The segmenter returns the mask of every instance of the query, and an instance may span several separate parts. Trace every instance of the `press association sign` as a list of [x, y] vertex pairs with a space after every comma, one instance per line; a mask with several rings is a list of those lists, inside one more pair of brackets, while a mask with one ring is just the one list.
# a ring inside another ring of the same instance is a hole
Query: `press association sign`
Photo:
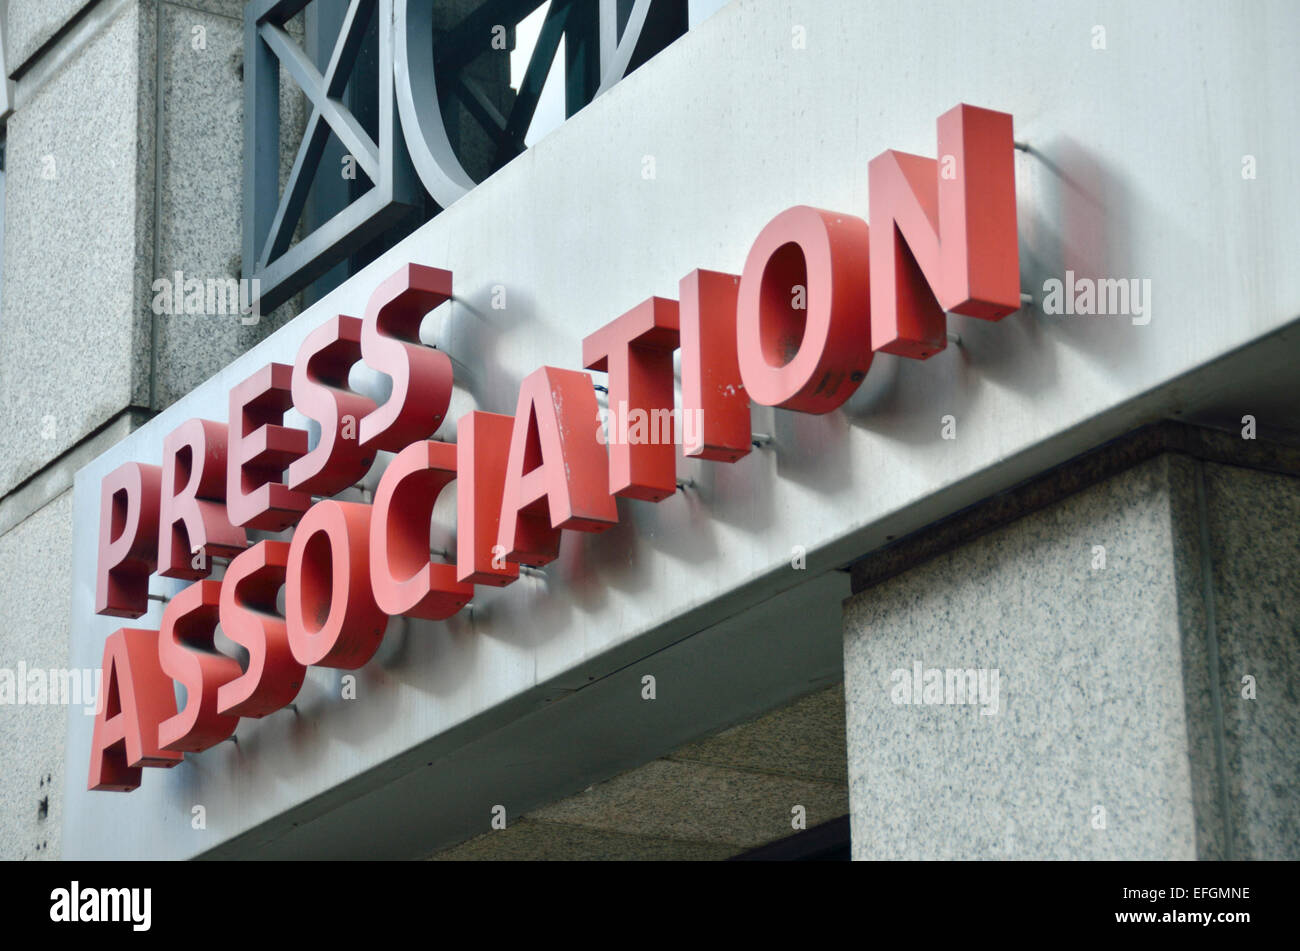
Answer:
[[[292, 365], [269, 363], [230, 390], [227, 422], [190, 418], [164, 437], [158, 459], [125, 463], [102, 480], [95, 609], [99, 614], [136, 619], [147, 613], [151, 575], [192, 582], [165, 604], [159, 630], [123, 626], [107, 638], [102, 659], [107, 702], [94, 721], [88, 788], [125, 791], [139, 787], [143, 767], [169, 767], [230, 737], [243, 717], [261, 718], [294, 702], [309, 666], [357, 670], [375, 656], [391, 615], [443, 620], [465, 608], [477, 585], [509, 587], [523, 566], [542, 566], [556, 559], [566, 532], [602, 532], [618, 522], [616, 496], [655, 504], [678, 491], [673, 440], [603, 439], [595, 422], [600, 414], [590, 370], [608, 373], [609, 404], [646, 417], [696, 421], [681, 432], [684, 456], [732, 464], [751, 450], [750, 403], [819, 415], [835, 411], [859, 388], [877, 351], [924, 360], [946, 347], [946, 311], [996, 321], [1020, 308], [1012, 120], [1007, 114], [961, 104], [938, 119], [938, 159], [887, 151], [871, 161], [867, 171], [872, 224], [844, 213], [798, 205], [779, 214], [757, 235], [739, 275], [695, 269], [680, 280], [678, 300], [652, 297], [582, 340], [581, 369], [541, 366], [521, 381], [514, 416], [472, 411], [457, 419], [455, 444], [436, 439], [450, 406], [454, 376], [447, 354], [419, 342], [423, 318], [453, 294], [451, 272], [411, 263], [374, 288], [362, 318], [338, 314], [305, 336]], [[438, 495], [457, 482], [455, 562], [430, 552], [430, 527]], [[391, 395], [381, 404], [348, 387], [349, 370], [359, 362], [392, 379]], [[369, 472], [380, 451], [392, 454], [369, 504], [335, 498]], [[321, 426], [317, 443], [283, 421], [289, 407]], [[215, 649], [217, 626], [249, 655], [246, 664]], [[681, 406], [674, 404], [674, 355], [681, 353]], [[221, 578], [213, 578], [213, 558], [229, 559]]]

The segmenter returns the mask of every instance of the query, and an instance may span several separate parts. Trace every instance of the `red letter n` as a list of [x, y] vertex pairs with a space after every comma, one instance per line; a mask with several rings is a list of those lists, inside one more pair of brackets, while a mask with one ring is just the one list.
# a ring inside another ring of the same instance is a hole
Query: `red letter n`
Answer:
[[938, 118], [939, 160], [888, 150], [869, 162], [871, 331], [873, 349], [923, 360], [946, 346], [946, 311], [995, 321], [1020, 308], [1012, 116], [961, 104]]

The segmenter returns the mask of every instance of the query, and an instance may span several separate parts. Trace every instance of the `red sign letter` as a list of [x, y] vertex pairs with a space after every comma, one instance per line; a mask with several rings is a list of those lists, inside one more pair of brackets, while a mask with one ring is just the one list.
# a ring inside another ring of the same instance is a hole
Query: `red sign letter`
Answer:
[[658, 502], [676, 492], [676, 455], [673, 420], [674, 398], [673, 352], [678, 346], [678, 304], [674, 301], [654, 296], [583, 340], [583, 364], [589, 369], [608, 372], [608, 401], [609, 491], [620, 496]]
[[388, 401], [360, 421], [359, 440], [368, 448], [398, 452], [414, 441], [430, 438], [442, 423], [452, 396], [453, 366], [445, 353], [420, 343], [419, 332], [424, 316], [452, 296], [451, 272], [410, 263], [382, 283], [369, 300], [361, 333], [361, 351], [367, 365], [392, 378], [392, 391]]
[[1012, 116], [961, 104], [938, 119], [939, 161], [890, 150], [871, 160], [867, 169], [871, 226], [870, 268], [873, 348], [923, 360], [946, 346], [946, 311], [995, 321], [1020, 308]]
[[300, 345], [293, 372], [292, 389], [295, 408], [305, 416], [320, 423], [321, 433], [318, 445], [304, 456], [290, 463], [288, 474], [290, 488], [297, 491], [330, 496], [356, 483], [368, 470], [374, 457], [374, 449], [363, 451], [358, 431], [358, 421], [376, 408], [373, 401], [348, 389], [349, 370], [360, 358], [361, 321], [349, 316], [339, 315], [309, 334]]
[[442, 489], [456, 479], [456, 445], [422, 440], [406, 448], [391, 461], [377, 487], [370, 524], [370, 578], [376, 604], [386, 615], [408, 615], [434, 620], [446, 619], [461, 609], [473, 597], [473, 585], [458, 583], [455, 564], [434, 563], [430, 556], [430, 526], [434, 506]]
[[286, 581], [286, 624], [291, 651], [299, 664], [356, 670], [368, 662], [382, 642], [388, 619], [375, 603], [370, 584], [368, 549], [371, 506], [324, 499], [309, 509], [294, 533], [290, 549]]
[[131, 462], [124, 464], [105, 477], [101, 484], [100, 522], [96, 587], [96, 614], [138, 618], [148, 610], [148, 581], [157, 564], [157, 553], [161, 467]]
[[869, 337], [868, 256], [868, 226], [860, 218], [798, 205], [779, 214], [761, 232], [748, 255], [740, 283], [737, 322], [739, 368], [749, 397], [759, 404], [818, 414], [833, 411], [851, 396], [866, 375], [872, 359]]
[[514, 420], [511, 416], [473, 411], [461, 417], [457, 425], [457, 465], [459, 473], [457, 495], [457, 578], [462, 582], [503, 587], [518, 579], [518, 565], [506, 561], [504, 549], [497, 545], [507, 463]]
[[312, 503], [309, 494], [290, 491], [281, 481], [286, 467], [308, 451], [308, 435], [305, 431], [282, 426], [283, 414], [292, 404], [290, 393], [292, 367], [272, 362], [232, 389], [230, 395], [227, 480], [227, 513], [232, 525], [277, 532], [295, 523]]
[[217, 625], [221, 583], [216, 581], [199, 581], [182, 590], [169, 601], [164, 610], [158, 652], [162, 670], [186, 687], [187, 699], [184, 709], [158, 726], [159, 744], [164, 748], [178, 751], [199, 752], [215, 745], [232, 735], [238, 724], [238, 717], [220, 715], [217, 710], [217, 693], [220, 686], [240, 676], [241, 668], [237, 661], [215, 651], [214, 634]]
[[300, 691], [306, 669], [293, 658], [288, 639], [286, 625], [276, 610], [277, 593], [285, 581], [290, 545], [285, 542], [266, 540], [237, 555], [228, 566], [222, 581], [219, 609], [221, 627], [226, 636], [249, 651], [247, 670], [241, 676], [220, 686], [217, 695], [217, 710], [220, 714], [243, 717], [262, 717], [291, 703]]
[[597, 437], [598, 408], [589, 374], [544, 366], [526, 377], [521, 384], [505, 481], [498, 540], [507, 560], [537, 566], [550, 562], [557, 556], [561, 529], [591, 532], [603, 531], [618, 521], [615, 499], [608, 491], [608, 459]]
[[739, 276], [696, 269], [681, 280], [679, 313], [681, 354], [683, 451], [685, 456], [732, 463], [748, 454], [752, 446], [750, 402], [742, 381], [738, 364], [736, 322]]
[[171, 767], [182, 761], [183, 754], [162, 749], [158, 742], [158, 724], [176, 711], [173, 683], [161, 670], [158, 657], [158, 633], [152, 630], [121, 628], [106, 639], [103, 660], [102, 694], [93, 729], [88, 790], [131, 791], [141, 784], [141, 767]]
[[[246, 547], [246, 532], [229, 524], [225, 503], [227, 425], [200, 419], [191, 419], [178, 427], [164, 439], [158, 554], [159, 574], [167, 577], [194, 580], [208, 576], [211, 571], [211, 556], [231, 557]], [[193, 567], [193, 553], [201, 553], [200, 568]]]

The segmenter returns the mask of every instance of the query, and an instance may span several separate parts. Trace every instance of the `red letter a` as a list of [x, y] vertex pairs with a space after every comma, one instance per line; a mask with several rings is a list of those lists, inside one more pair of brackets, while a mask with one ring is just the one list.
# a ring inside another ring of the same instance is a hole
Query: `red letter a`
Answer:
[[552, 561], [558, 554], [560, 529], [601, 532], [617, 522], [617, 507], [608, 485], [608, 457], [598, 438], [600, 420], [591, 378], [587, 373], [544, 366], [527, 377], [521, 384], [507, 467], [498, 540], [507, 561], [538, 566]]
[[108, 637], [105, 644], [101, 701], [94, 723], [88, 789], [94, 790], [131, 791], [140, 785], [142, 767], [171, 767], [182, 761], [183, 754], [159, 749], [157, 733], [158, 723], [176, 712], [173, 682], [162, 672], [158, 659], [158, 632], [123, 627]]

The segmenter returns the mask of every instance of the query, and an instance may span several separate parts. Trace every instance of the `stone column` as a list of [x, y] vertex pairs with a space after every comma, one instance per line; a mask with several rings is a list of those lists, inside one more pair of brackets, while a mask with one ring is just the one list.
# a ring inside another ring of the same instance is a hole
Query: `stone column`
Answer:
[[1137, 859], [1297, 858], [1300, 849], [1300, 705], [1294, 685], [1300, 672], [1300, 477], [1300, 453], [1166, 424], [1106, 447], [858, 563], [844, 616], [847, 736], [854, 859], [978, 858]]
[[[157, 306], [154, 281], [180, 273], [205, 282], [238, 278], [242, 195], [242, 0], [8, 0], [7, 69], [14, 84], [13, 113], [7, 118], [2, 309], [0, 316], [0, 669], [49, 672], [66, 666], [70, 631], [71, 483], [76, 470], [256, 343], [293, 315], [292, 304], [250, 326], [233, 313], [173, 313]], [[0, 859], [58, 857], [66, 711], [61, 705], [0, 703]], [[304, 113], [292, 84], [283, 105], [286, 166]]]

